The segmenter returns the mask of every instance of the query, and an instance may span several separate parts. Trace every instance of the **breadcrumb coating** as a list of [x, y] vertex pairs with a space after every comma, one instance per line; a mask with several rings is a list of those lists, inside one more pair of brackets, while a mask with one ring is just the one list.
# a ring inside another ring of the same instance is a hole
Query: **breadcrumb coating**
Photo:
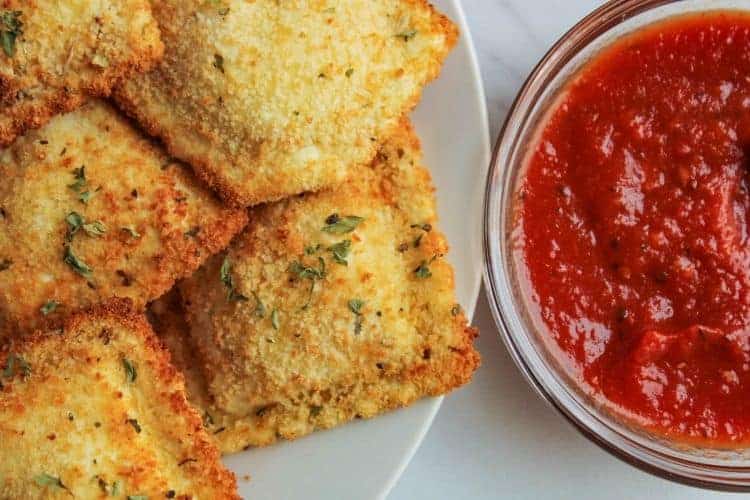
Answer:
[[115, 301], [69, 317], [59, 331], [37, 332], [22, 341], [6, 345], [0, 352], [0, 498], [26, 499], [47, 498], [125, 498], [238, 499], [234, 475], [221, 464], [219, 452], [205, 431], [200, 417], [187, 401], [182, 377], [169, 362], [169, 355], [154, 335], [144, 316], [134, 313], [126, 301]]
[[346, 178], [354, 167], [370, 163], [379, 145], [397, 127], [400, 117], [417, 103], [424, 85], [438, 75], [443, 61], [457, 39], [457, 28], [424, 0], [356, 0], [333, 2], [326, 0], [258, 1], [230, 0], [154, 0], [153, 6], [166, 47], [164, 61], [151, 72], [128, 79], [115, 91], [116, 101], [151, 133], [163, 139], [172, 155], [192, 165], [199, 176], [231, 203], [253, 205], [338, 184]]
[[173, 160], [105, 102], [95, 100], [68, 114], [58, 116], [43, 128], [31, 132], [0, 152], [0, 174], [4, 179], [0, 187], [0, 331], [12, 335], [30, 331], [44, 322], [52, 322], [79, 308], [84, 308], [113, 297], [128, 297], [139, 308], [169, 290], [177, 279], [190, 274], [210, 255], [223, 249], [247, 221], [245, 210], [227, 209], [214, 195], [202, 187], [187, 168]]
[[19, 135], [30, 129], [41, 127], [57, 114], [70, 111], [81, 105], [87, 97], [109, 95], [114, 84], [123, 76], [148, 69], [164, 54], [158, 27], [152, 15], [149, 2], [144, 0], [1, 0], [0, 5], [0, 31], [2, 35], [0, 55], [0, 146], [8, 145]]
[[272, 443], [279, 438], [292, 439], [360, 417], [367, 418], [427, 396], [440, 395], [469, 381], [480, 360], [472, 344], [476, 334], [455, 299], [453, 272], [444, 257], [449, 248], [442, 234], [437, 230], [433, 189], [428, 171], [422, 167], [418, 140], [406, 121], [384, 146], [371, 166], [358, 169], [353, 179], [336, 189], [297, 197], [251, 210], [250, 224], [225, 253], [212, 257], [196, 274], [179, 284], [189, 329], [172, 299], [155, 305], [157, 331], [171, 348], [177, 365], [186, 371], [191, 401], [201, 408], [209, 428], [224, 453]]

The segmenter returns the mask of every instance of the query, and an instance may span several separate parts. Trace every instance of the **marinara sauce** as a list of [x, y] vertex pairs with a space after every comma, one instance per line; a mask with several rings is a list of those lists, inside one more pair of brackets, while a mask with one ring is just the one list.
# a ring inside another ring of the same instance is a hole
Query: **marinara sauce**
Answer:
[[564, 89], [545, 120], [526, 162], [518, 194], [513, 242], [515, 255], [543, 326], [583, 385], [652, 430], [674, 439], [726, 447], [750, 443], [750, 245], [750, 14], [722, 11], [663, 20], [617, 42], [592, 59]]

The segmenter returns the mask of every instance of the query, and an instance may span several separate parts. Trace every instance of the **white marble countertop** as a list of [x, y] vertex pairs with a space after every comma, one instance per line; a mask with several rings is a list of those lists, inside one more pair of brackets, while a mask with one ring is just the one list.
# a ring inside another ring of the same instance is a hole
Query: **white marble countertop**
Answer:
[[[391, 500], [512, 498], [517, 499], [673, 499], [677, 500], [727, 498], [729, 494], [708, 492], [675, 484], [646, 474], [615, 459], [585, 439], [533, 393], [514, 366], [499, 338], [482, 289], [474, 321], [482, 332], [478, 345], [484, 360], [472, 383], [446, 399], [419, 451], [390, 495]], [[529, 71], [550, 45], [580, 18], [603, 2], [599, 0], [462, 0], [478, 54], [487, 97], [491, 135], [495, 139], [511, 102]]]

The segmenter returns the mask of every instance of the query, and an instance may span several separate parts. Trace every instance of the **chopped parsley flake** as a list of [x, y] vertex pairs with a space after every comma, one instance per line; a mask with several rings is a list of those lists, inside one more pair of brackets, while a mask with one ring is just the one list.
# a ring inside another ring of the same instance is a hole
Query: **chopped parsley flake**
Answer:
[[348, 306], [349, 308], [353, 313], [357, 315], [361, 314], [361, 310], [364, 305], [364, 301], [363, 301], [359, 299], [352, 299], [348, 301]]
[[418, 32], [417, 31], [416, 29], [408, 29], [396, 34], [396, 37], [401, 38], [406, 42], [407, 42], [416, 36]]
[[361, 334], [363, 319], [361, 310], [364, 305], [364, 301], [360, 299], [355, 298], [348, 301], [348, 306], [351, 312], [355, 314], [355, 320], [354, 331], [355, 335]]
[[137, 371], [135, 365], [131, 361], [124, 357], [122, 361], [123, 363], [123, 367], [125, 371], [126, 379], [127, 382], [131, 383], [135, 381], [137, 377]]
[[462, 309], [460, 305], [459, 304], [455, 304], [451, 309], [451, 315], [454, 316], [458, 316], [462, 311]]
[[45, 487], [49, 486], [54, 488], [58, 488], [67, 490], [67, 488], [58, 477], [53, 476], [46, 473], [42, 473], [34, 477], [34, 480], [37, 485], [41, 487]]
[[65, 263], [69, 265], [74, 271], [81, 275], [85, 277], [90, 277], [92, 273], [92, 269], [86, 264], [82, 261], [78, 259], [71, 248], [70, 244], [66, 244], [63, 259]]
[[200, 226], [195, 226], [189, 230], [184, 233], [186, 237], [188, 237], [195, 238], [199, 233], [201, 229]]
[[45, 316], [46, 316], [55, 311], [59, 305], [59, 303], [54, 300], [48, 300], [40, 309], [41, 313]]
[[78, 198], [80, 202], [87, 204], [91, 198], [102, 188], [100, 187], [93, 192], [86, 189], [88, 185], [85, 170], [85, 166], [81, 166], [80, 168], [77, 168], [72, 171], [75, 181], [67, 186], [79, 195]]
[[326, 218], [325, 225], [322, 229], [322, 231], [334, 234], [344, 234], [352, 232], [364, 219], [364, 218], [356, 216], [346, 216], [342, 217], [335, 213]]
[[322, 245], [318, 244], [314, 246], [313, 245], [307, 246], [305, 249], [305, 254], [308, 255], [312, 255], [316, 253], [316, 252], [320, 250], [321, 246]]
[[334, 260], [341, 265], [348, 266], [347, 256], [349, 255], [352, 243], [351, 240], [347, 239], [329, 247], [328, 246], [328, 250], [332, 252]]
[[326, 274], [325, 269], [325, 261], [319, 257], [320, 269], [307, 266], [305, 266], [298, 261], [293, 262], [289, 269], [292, 273], [297, 275], [298, 278], [311, 280], [324, 278]]
[[354, 71], [354, 69], [352, 68], [350, 68], [346, 70], [345, 75], [347, 78], [351, 77]]
[[237, 292], [235, 286], [232, 274], [232, 270], [230, 261], [228, 257], [225, 258], [220, 269], [220, 277], [221, 281], [227, 289], [227, 300], [231, 302], [238, 301], [248, 301], [247, 297]]
[[320, 268], [315, 268], [304, 265], [298, 261], [292, 263], [289, 268], [289, 272], [296, 275], [300, 280], [310, 280], [310, 288], [307, 301], [301, 308], [305, 309], [309, 306], [315, 286], [315, 281], [322, 279], [326, 276], [325, 263], [322, 257], [318, 257], [318, 261], [320, 265]]
[[23, 24], [19, 19], [22, 13], [21, 11], [0, 11], [0, 45], [7, 57], [11, 58], [14, 57], [16, 48], [16, 39], [23, 34]]
[[149, 497], [146, 495], [128, 495], [126, 498], [126, 500], [148, 500]]
[[414, 271], [417, 277], [424, 279], [429, 278], [433, 275], [432, 274], [427, 262], [423, 260], [420, 264]]
[[81, 166], [80, 168], [77, 168], [72, 171], [75, 181], [74, 183], [68, 185], [69, 188], [76, 192], [80, 193], [86, 186], [87, 182], [85, 172], [85, 166]]

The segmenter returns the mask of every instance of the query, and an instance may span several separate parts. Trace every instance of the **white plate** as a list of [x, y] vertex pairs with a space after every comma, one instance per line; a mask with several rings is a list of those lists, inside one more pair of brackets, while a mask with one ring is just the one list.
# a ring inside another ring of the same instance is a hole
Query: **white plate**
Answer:
[[[481, 216], [486, 167], [489, 163], [489, 138], [484, 95], [475, 54], [459, 0], [433, 0], [434, 5], [459, 25], [462, 35], [438, 79], [426, 89], [422, 101], [413, 114], [413, 120], [423, 145], [425, 164], [429, 166], [436, 186], [441, 229], [446, 233], [451, 247], [449, 259], [455, 267], [457, 298], [471, 317], [478, 294], [483, 263], [481, 244]], [[407, 465], [427, 431], [443, 398], [430, 398], [408, 407], [367, 421], [356, 421], [339, 428], [317, 433], [293, 442], [287, 442], [230, 456], [224, 460], [236, 474], [242, 496], [251, 500], [282, 499], [369, 499], [385, 497]]]

